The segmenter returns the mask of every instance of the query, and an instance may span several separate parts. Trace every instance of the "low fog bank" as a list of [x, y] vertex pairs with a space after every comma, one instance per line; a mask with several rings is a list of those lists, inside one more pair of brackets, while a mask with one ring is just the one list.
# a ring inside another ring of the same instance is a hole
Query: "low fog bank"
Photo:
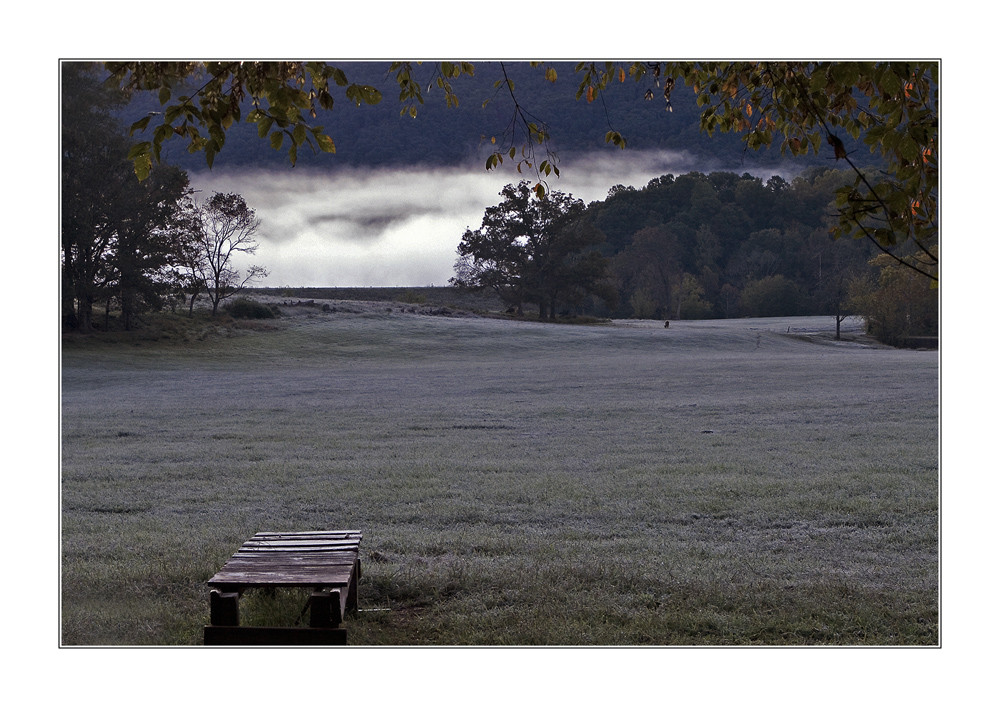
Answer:
[[[260, 285], [270, 287], [416, 287], [446, 285], [453, 272], [456, 250], [466, 228], [479, 228], [485, 208], [500, 202], [499, 191], [507, 184], [534, 177], [519, 174], [509, 163], [489, 173], [482, 166], [399, 169], [225, 169], [191, 173], [191, 182], [203, 200], [215, 192], [241, 193], [260, 218], [259, 248], [252, 262], [266, 267], [271, 275]], [[566, 192], [588, 203], [606, 198], [610, 188], [619, 184], [641, 188], [654, 178], [670, 173], [725, 171], [757, 173], [755, 169], [734, 165], [708, 165], [680, 152], [620, 153], [572, 157], [559, 163], [561, 176], [547, 179], [550, 189]], [[765, 178], [783, 171], [772, 167], [757, 175]]]

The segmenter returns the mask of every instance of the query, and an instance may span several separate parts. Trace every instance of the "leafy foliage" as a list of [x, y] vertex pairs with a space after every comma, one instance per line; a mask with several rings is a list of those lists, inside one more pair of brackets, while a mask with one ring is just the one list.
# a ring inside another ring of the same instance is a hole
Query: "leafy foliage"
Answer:
[[[294, 165], [302, 146], [329, 153], [337, 151], [332, 139], [320, 125], [310, 125], [306, 117], [316, 119], [318, 109], [333, 109], [335, 88], [342, 88], [345, 99], [356, 106], [378, 104], [383, 96], [373, 87], [350, 82], [341, 69], [321, 62], [237, 62], [109, 62], [105, 65], [111, 73], [110, 80], [122, 86], [126, 91], [148, 90], [156, 92], [163, 111], [145, 116], [132, 124], [130, 134], [147, 130], [155, 116], [162, 120], [154, 129], [150, 140], [137, 143], [129, 153], [138, 178], [146, 178], [152, 162], [160, 160], [163, 143], [176, 135], [188, 141], [190, 152], [203, 151], [209, 168], [225, 142], [226, 131], [242, 119], [244, 99], [251, 105], [245, 121], [256, 124], [259, 137], [266, 138], [273, 149], [287, 148], [289, 160]], [[192, 79], [202, 83], [190, 94], [175, 95]]]
[[784, 314], [834, 314], [846, 301], [846, 280], [869, 269], [868, 261], [877, 250], [871, 245], [830, 239], [828, 229], [835, 212], [832, 202], [833, 190], [852, 179], [848, 171], [817, 167], [788, 183], [776, 176], [765, 181], [750, 175], [721, 172], [660, 176], [642, 188], [616, 186], [605, 200], [588, 205], [586, 216], [606, 236], [600, 250], [609, 257], [620, 306], [596, 313], [618, 317], [663, 318], [706, 318]]
[[[831, 230], [832, 235], [867, 238], [900, 264], [937, 281], [937, 257], [932, 247], [937, 242], [938, 134], [938, 66], [936, 62], [710, 62], [650, 63], [634, 62], [626, 70], [638, 81], [652, 81], [658, 88], [662, 82], [667, 108], [671, 108], [671, 95], [681, 80], [694, 91], [701, 113], [701, 129], [710, 135], [717, 131], [739, 133], [747, 149], [758, 150], [778, 141], [782, 154], [803, 155], [829, 150], [835, 160], [844, 160], [855, 174], [854, 182], [836, 190], [838, 220]], [[886, 174], [882, 177], [862, 169], [845, 149], [846, 138], [860, 139], [885, 162]], [[605, 90], [616, 76], [624, 76], [626, 69], [610, 63], [600, 70], [591, 65], [584, 70], [580, 90]], [[916, 258], [895, 257], [890, 249], [909, 240], [922, 254]]]
[[120, 306], [124, 328], [131, 328], [137, 316], [150, 309], [159, 308], [171, 284], [169, 273], [174, 264], [177, 243], [171, 228], [178, 204], [187, 189], [187, 174], [165, 165], [151, 166], [147, 179], [138, 182], [131, 174], [125, 157], [129, 147], [123, 128], [113, 116], [123, 97], [101, 85], [91, 67], [82, 63], [67, 66], [63, 75], [61, 226], [63, 321], [68, 328], [88, 332], [93, 325], [93, 308], [98, 302], [106, 302], [106, 315], [113, 300]]
[[[869, 333], [882, 342], [894, 346], [905, 345], [910, 337], [938, 337], [938, 305], [936, 291], [925, 286], [923, 279], [914, 268], [906, 266], [882, 253], [872, 263], [878, 267], [877, 278], [867, 277], [855, 277], [849, 284], [849, 295], [853, 309], [864, 315]], [[919, 259], [919, 255], [911, 257]]]
[[460, 286], [491, 289], [520, 314], [525, 303], [538, 303], [540, 317], [555, 317], [558, 305], [576, 306], [586, 295], [595, 294], [612, 302], [616, 295], [607, 282], [607, 260], [593, 248], [604, 238], [584, 217], [584, 204], [556, 190], [539, 199], [531, 198], [537, 191], [524, 181], [516, 185], [508, 185], [499, 193], [503, 198], [501, 203], [486, 210], [481, 227], [474, 231], [467, 229], [458, 248], [459, 258], [452, 283]]
[[[676, 93], [682, 83], [693, 89], [700, 112], [700, 128], [707, 134], [730, 132], [740, 134], [747, 150], [757, 150], [778, 142], [782, 154], [803, 155], [829, 150], [835, 160], [843, 160], [855, 171], [855, 182], [837, 191], [839, 218], [833, 235], [867, 238], [886, 250], [909, 239], [918, 245], [922, 258], [898, 261], [935, 280], [937, 261], [930, 248], [937, 237], [938, 65], [932, 62], [637, 62], [582, 62], [574, 67], [579, 81], [575, 98], [607, 107], [606, 95], [617, 84], [625, 84], [628, 77], [646, 86], [645, 99], [652, 100], [661, 90], [667, 112], [673, 112]], [[137, 143], [129, 154], [138, 177], [147, 178], [153, 161], [159, 161], [163, 143], [176, 134], [188, 140], [190, 151], [204, 151], [209, 167], [224, 144], [226, 131], [240, 120], [245, 99], [251, 106], [246, 118], [275, 149], [286, 149], [293, 165], [303, 144], [322, 152], [336, 152], [333, 139], [308, 121], [334, 106], [334, 88], [341, 88], [345, 99], [356, 106], [379, 104], [383, 93], [371, 84], [352, 83], [342, 69], [322, 62], [108, 62], [112, 82], [129, 90], [155, 90], [163, 108], [161, 123], [155, 127], [150, 140]], [[530, 113], [515, 91], [515, 83], [501, 62], [502, 77], [493, 83], [494, 90], [508, 93], [513, 102], [512, 117], [499, 142], [493, 135], [485, 167], [492, 170], [508, 159], [537, 174], [536, 195], [545, 195], [544, 177], [559, 173], [554, 153], [536, 160], [534, 148], [548, 145], [551, 136], [548, 124]], [[399, 88], [400, 114], [415, 117], [425, 97], [411, 62], [394, 62], [389, 68]], [[459, 77], [476, 75], [470, 62], [438, 62], [427, 91], [434, 85], [443, 91], [447, 107], [457, 107], [460, 99], [451, 82]], [[885, 162], [886, 178], [874, 179], [846, 149], [849, 139], [860, 139]], [[625, 149], [627, 136], [612, 126], [609, 120], [604, 142]], [[559, 80], [556, 67], [532, 61], [550, 84]], [[174, 93], [192, 75], [203, 81], [190, 95]], [[132, 133], [151, 126], [152, 113], [134, 122]]]

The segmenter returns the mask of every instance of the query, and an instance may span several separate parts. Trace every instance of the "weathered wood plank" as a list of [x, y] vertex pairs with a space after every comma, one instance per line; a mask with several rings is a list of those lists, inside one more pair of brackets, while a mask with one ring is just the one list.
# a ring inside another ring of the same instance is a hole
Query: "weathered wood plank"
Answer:
[[341, 550], [324, 552], [318, 551], [310, 551], [290, 550], [286, 549], [282, 551], [276, 550], [261, 550], [239, 551], [233, 554], [232, 559], [236, 560], [240, 559], [248, 561], [279, 561], [284, 558], [290, 558], [294, 560], [320, 562], [334, 562], [340, 559], [358, 557], [358, 551], [345, 551]]
[[268, 543], [248, 543], [240, 546], [239, 552], [247, 553], [256, 552], [358, 552], [358, 545], [311, 545], [299, 544], [275, 545]]
[[241, 587], [246, 588], [270, 586], [277, 587], [312, 587], [321, 586], [348, 587], [351, 581], [351, 573], [335, 574], [328, 571], [300, 572], [236, 571], [220, 572], [208, 581], [209, 587], [224, 588], [232, 588]]
[[205, 626], [204, 631], [204, 645], [209, 646], [239, 645], [274, 646], [305, 645], [347, 645], [346, 629], [342, 627], [334, 628], [261, 627], [241, 626]]
[[257, 536], [272, 535], [291, 536], [331, 535], [355, 535], [359, 537], [364, 536], [361, 530], [319, 530], [317, 531], [260, 531], [254, 534]]
[[360, 542], [362, 538], [361, 534], [341, 533], [315, 533], [257, 533], [250, 540], [270, 540], [274, 541], [289, 540], [297, 540], [306, 541], [310, 540], [321, 541], [325, 540], [331, 541]]

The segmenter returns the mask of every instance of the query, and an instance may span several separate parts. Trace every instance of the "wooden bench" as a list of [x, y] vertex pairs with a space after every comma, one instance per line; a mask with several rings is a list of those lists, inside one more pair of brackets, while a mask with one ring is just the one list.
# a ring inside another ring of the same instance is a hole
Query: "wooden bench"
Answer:
[[[246, 541], [239, 549], [207, 583], [210, 587], [210, 625], [204, 629], [204, 645], [346, 645], [346, 630], [342, 625], [344, 615], [357, 609], [357, 583], [360, 576], [359, 546], [363, 534], [355, 529], [284, 533], [262, 531]], [[279, 587], [300, 587], [314, 589], [309, 600], [310, 619], [308, 627], [261, 627], [240, 625], [239, 599], [245, 590], [257, 588], [272, 589]]]

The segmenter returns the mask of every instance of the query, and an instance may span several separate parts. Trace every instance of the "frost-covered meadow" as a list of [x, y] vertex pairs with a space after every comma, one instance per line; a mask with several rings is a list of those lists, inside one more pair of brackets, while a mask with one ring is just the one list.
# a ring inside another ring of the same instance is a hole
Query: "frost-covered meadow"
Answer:
[[[62, 642], [66, 644], [198, 644], [208, 616], [206, 581], [242, 541], [258, 530], [362, 529], [361, 612], [348, 621], [350, 643], [404, 645], [938, 644], [938, 354], [932, 351], [893, 350], [865, 344], [853, 323], [848, 342], [832, 342], [833, 318], [642, 322], [573, 326], [470, 317], [425, 316], [412, 307], [342, 305], [335, 311], [292, 309], [272, 327], [240, 330], [188, 344], [65, 345], [62, 354]], [[299, 615], [302, 597], [281, 593], [274, 599], [247, 600], [247, 613]]]

